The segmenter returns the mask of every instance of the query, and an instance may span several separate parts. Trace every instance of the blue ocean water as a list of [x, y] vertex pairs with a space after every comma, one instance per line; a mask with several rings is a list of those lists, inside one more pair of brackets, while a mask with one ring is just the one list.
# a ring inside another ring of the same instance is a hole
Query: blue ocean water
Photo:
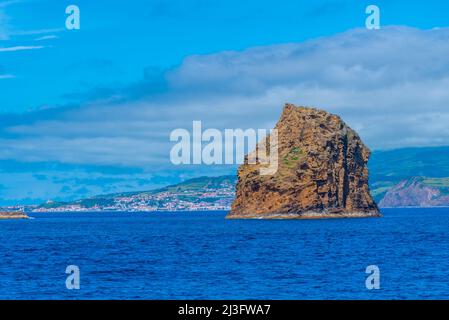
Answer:
[[[0, 299], [265, 299], [449, 299], [449, 208], [433, 209], [383, 209], [384, 218], [321, 220], [224, 220], [225, 212], [175, 213], [85, 213], [31, 214], [36, 219], [0, 221]], [[68, 265], [79, 265], [81, 276], [81, 290], [68, 290], [65, 285], [66, 277], [65, 270]], [[377, 265], [380, 269], [380, 290], [367, 290], [365, 286], [367, 265]]]

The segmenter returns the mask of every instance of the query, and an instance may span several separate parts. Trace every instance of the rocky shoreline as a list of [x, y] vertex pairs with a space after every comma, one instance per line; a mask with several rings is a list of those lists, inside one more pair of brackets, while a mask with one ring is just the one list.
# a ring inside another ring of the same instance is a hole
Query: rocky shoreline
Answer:
[[0, 212], [0, 220], [13, 219], [29, 219], [29, 218], [25, 213], [21, 212]]
[[304, 220], [331, 219], [350, 218], [378, 218], [382, 216], [380, 213], [371, 212], [369, 213], [360, 212], [348, 213], [347, 212], [340, 214], [331, 213], [315, 212], [306, 212], [299, 214], [295, 213], [287, 214], [258, 214], [236, 215], [229, 215], [225, 218], [228, 219], [270, 219], [274, 220], [279, 219]]

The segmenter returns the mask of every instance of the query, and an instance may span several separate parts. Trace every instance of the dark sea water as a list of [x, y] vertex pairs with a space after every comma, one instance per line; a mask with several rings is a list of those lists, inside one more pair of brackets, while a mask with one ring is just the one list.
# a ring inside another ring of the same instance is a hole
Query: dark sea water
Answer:
[[[265, 299], [449, 299], [449, 208], [435, 209], [383, 209], [384, 218], [324, 220], [224, 220], [225, 212], [182, 213], [102, 213], [32, 214], [33, 220], [0, 221], [0, 299]], [[79, 265], [81, 276], [81, 290], [68, 290], [65, 285], [66, 277], [65, 270], [68, 265]], [[367, 265], [377, 265], [380, 269], [380, 290], [367, 290], [365, 286]]]

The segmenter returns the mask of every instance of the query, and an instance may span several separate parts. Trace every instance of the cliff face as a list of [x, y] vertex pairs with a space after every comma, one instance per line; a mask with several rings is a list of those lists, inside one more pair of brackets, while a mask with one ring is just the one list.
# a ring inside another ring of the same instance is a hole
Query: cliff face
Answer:
[[259, 174], [260, 165], [248, 164], [247, 160], [239, 169], [235, 200], [228, 218], [314, 218], [379, 216], [379, 211], [369, 192], [367, 163], [371, 152], [363, 143], [355, 131], [348, 127], [339, 117], [320, 110], [286, 104], [276, 127], [278, 134], [278, 152], [279, 166], [276, 174], [263, 176]]
[[440, 185], [448, 179], [432, 179], [421, 177], [414, 177], [412, 178], [401, 182], [389, 190], [379, 204], [382, 207], [428, 207], [449, 206], [449, 193], [447, 188], [439, 188], [435, 186], [435, 182], [432, 186], [432, 180], [437, 180]]

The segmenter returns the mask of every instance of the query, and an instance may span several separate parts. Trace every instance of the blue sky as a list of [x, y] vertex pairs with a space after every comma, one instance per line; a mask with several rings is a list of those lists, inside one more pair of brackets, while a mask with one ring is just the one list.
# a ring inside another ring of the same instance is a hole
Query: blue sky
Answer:
[[[5, 1], [1, 11], [6, 17], [8, 40], [2, 42], [2, 47], [22, 45], [29, 46], [45, 46], [41, 49], [1, 54], [0, 60], [4, 73], [16, 76], [1, 83], [0, 111], [19, 112], [44, 106], [79, 102], [75, 94], [103, 87], [120, 86], [141, 79], [144, 68], [152, 67], [156, 70], [162, 70], [179, 64], [184, 57], [196, 54], [204, 54], [228, 50], [241, 50], [250, 47], [302, 41], [322, 36], [335, 34], [357, 27], [363, 27], [365, 17], [364, 8], [373, 1], [258, 1], [214, 0], [129, 1], [125, 6], [117, 1], [75, 1], [81, 10], [82, 26], [81, 31], [68, 31], [64, 29], [65, 7], [72, 2], [58, 1], [25, 0], [21, 1]], [[382, 12], [382, 25], [407, 25], [426, 29], [447, 25], [449, 6], [447, 1], [376, 1]], [[51, 35], [59, 38], [38, 41], [34, 40]]]
[[[124, 5], [114, 1], [73, 1], [9, 0], [0, 3], [0, 204], [32, 203], [50, 199], [66, 200], [107, 192], [147, 189], [202, 174], [234, 173], [235, 167], [194, 167], [172, 168], [167, 163], [170, 130], [180, 127], [188, 127], [192, 120], [203, 120], [209, 127], [224, 128], [232, 126], [269, 128], [274, 124], [284, 102], [319, 106], [339, 114], [358, 131], [372, 149], [448, 144], [449, 98], [447, 94], [449, 63], [449, 2], [445, 1], [209, 1], [205, 0], [129, 1]], [[365, 7], [373, 3], [381, 8], [381, 31], [365, 30]], [[65, 30], [65, 7], [71, 4], [79, 5], [81, 13], [81, 30]]]

